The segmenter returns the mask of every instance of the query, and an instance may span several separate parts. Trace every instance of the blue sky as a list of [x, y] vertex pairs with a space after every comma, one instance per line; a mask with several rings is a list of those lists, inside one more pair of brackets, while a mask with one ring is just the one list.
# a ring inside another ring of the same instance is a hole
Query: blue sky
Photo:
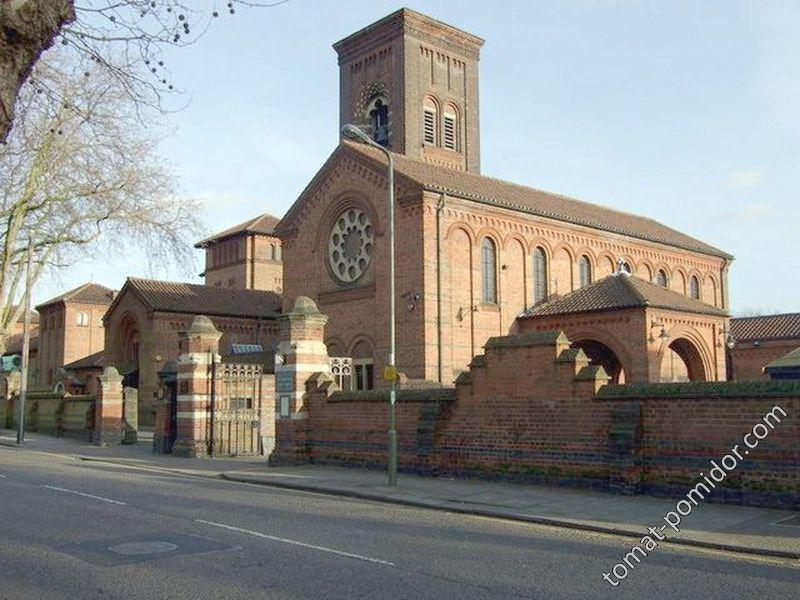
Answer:
[[[485, 38], [480, 66], [482, 173], [655, 218], [736, 255], [730, 281], [733, 312], [800, 310], [800, 253], [795, 250], [800, 205], [800, 2], [582, 0], [489, 2], [419, 0], [405, 5]], [[166, 58], [189, 106], [168, 117], [172, 133], [163, 145], [165, 156], [180, 175], [183, 194], [202, 199], [208, 231], [218, 230], [262, 212], [282, 215], [334, 148], [338, 138], [338, 70], [332, 43], [402, 6], [396, 2], [349, 0], [345, 2], [293, 0], [282, 6], [261, 10], [240, 8], [234, 16], [222, 15], [195, 46], [171, 52]], [[153, 273], [136, 251], [122, 258], [122, 270], [106, 256], [64, 270], [40, 285], [35, 300], [41, 300], [90, 279], [118, 289], [125, 274], [197, 281], [202, 259], [198, 250], [196, 265], [168, 265]]]

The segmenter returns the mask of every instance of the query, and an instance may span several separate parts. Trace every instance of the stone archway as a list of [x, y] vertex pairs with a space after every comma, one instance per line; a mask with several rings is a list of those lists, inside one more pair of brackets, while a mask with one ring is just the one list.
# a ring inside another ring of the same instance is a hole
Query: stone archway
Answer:
[[595, 339], [580, 339], [572, 343], [570, 347], [579, 348], [586, 354], [590, 361], [590, 364], [602, 366], [605, 371], [610, 378], [610, 382], [614, 384], [626, 383], [626, 376], [624, 366], [618, 355], [607, 345]]
[[663, 351], [659, 373], [661, 382], [690, 381], [708, 381], [708, 376], [700, 349], [689, 339], [685, 337], [679, 337], [671, 342]]

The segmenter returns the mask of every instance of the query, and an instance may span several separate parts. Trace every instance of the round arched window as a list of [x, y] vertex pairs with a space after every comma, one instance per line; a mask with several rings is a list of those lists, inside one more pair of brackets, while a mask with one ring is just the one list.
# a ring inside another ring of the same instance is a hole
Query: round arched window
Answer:
[[353, 207], [345, 210], [338, 216], [333, 225], [328, 242], [328, 255], [331, 271], [336, 278], [345, 283], [352, 283], [359, 279], [365, 272], [370, 262], [374, 246], [374, 233], [373, 226], [368, 216], [363, 210]]

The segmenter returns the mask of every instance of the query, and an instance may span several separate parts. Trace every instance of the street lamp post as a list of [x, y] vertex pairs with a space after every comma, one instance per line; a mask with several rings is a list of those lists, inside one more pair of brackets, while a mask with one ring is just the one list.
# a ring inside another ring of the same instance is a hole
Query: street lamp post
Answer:
[[389, 343], [390, 347], [386, 375], [390, 380], [389, 432], [388, 447], [388, 484], [394, 487], [397, 483], [397, 461], [396, 399], [397, 373], [395, 355], [396, 340], [395, 329], [395, 201], [394, 178], [394, 164], [392, 155], [385, 147], [377, 143], [364, 131], [352, 124], [348, 124], [342, 127], [342, 133], [345, 137], [354, 138], [381, 151], [386, 155], [388, 162], [388, 184], [389, 192], [388, 196], [389, 262]]

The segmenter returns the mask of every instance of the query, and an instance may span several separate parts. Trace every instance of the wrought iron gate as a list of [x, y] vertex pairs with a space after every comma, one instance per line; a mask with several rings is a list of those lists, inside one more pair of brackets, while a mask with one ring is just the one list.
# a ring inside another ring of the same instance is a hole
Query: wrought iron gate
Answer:
[[261, 425], [262, 365], [224, 363], [213, 365], [211, 404], [210, 443], [209, 453], [213, 456], [237, 456], [258, 455], [262, 454]]

